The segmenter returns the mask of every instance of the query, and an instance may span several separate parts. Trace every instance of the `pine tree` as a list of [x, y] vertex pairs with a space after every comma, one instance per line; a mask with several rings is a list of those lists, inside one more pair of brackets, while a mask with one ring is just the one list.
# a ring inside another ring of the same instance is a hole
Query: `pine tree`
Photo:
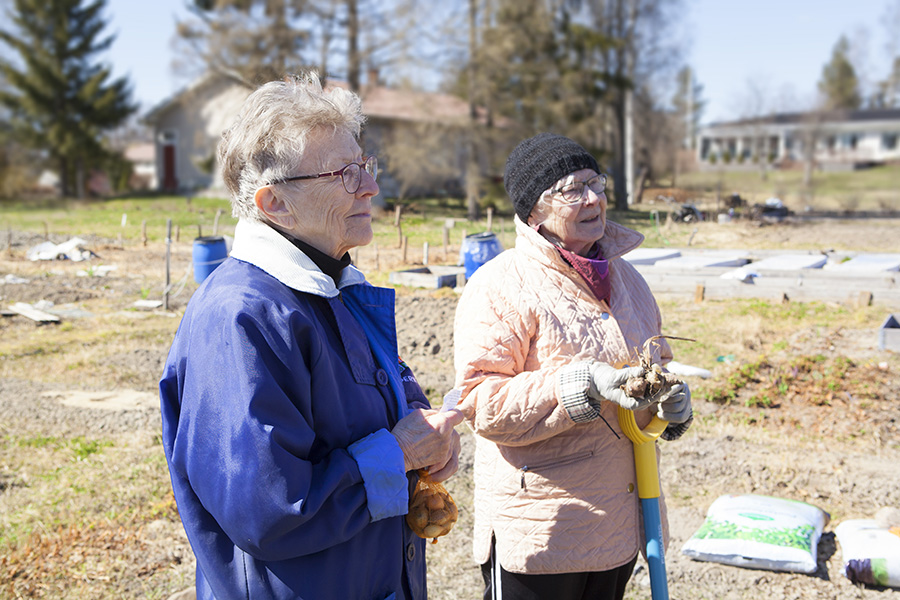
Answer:
[[821, 79], [818, 84], [820, 92], [824, 95], [827, 108], [832, 109], [858, 109], [861, 104], [861, 98], [858, 79], [854, 68], [849, 58], [849, 42], [843, 35], [835, 45], [830, 62], [824, 66]]
[[110, 81], [110, 67], [94, 61], [96, 55], [108, 49], [115, 37], [99, 37], [106, 24], [101, 16], [106, 0], [14, 0], [7, 22], [15, 28], [0, 30], [0, 40], [18, 53], [20, 66], [9, 60], [0, 59], [0, 69], [8, 83], [8, 89], [0, 92], [0, 102], [9, 109], [13, 134], [21, 143], [45, 151], [58, 169], [63, 195], [79, 195], [83, 193], [83, 182], [89, 170], [99, 166], [110, 157], [102, 142], [102, 134], [116, 127], [137, 109], [130, 101], [131, 90], [125, 77]]

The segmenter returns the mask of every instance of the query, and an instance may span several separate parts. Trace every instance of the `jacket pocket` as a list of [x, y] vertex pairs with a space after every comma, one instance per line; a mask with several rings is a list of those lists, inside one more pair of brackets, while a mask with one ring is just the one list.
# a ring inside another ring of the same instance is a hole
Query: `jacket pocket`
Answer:
[[592, 457], [594, 453], [592, 450], [564, 457], [550, 461], [536, 462], [529, 465], [524, 465], [518, 469], [520, 476], [520, 489], [527, 490], [526, 474], [530, 473], [538, 473], [551, 471], [557, 468], [569, 465]]

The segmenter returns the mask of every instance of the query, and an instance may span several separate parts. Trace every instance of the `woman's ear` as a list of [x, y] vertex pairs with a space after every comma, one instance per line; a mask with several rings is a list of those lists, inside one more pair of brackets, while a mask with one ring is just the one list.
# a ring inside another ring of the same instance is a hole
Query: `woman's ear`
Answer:
[[526, 224], [531, 228], [537, 231], [542, 223], [546, 220], [546, 216], [544, 213], [544, 208], [540, 199], [539, 199], [532, 209], [531, 213], [530, 213]]
[[265, 186], [258, 188], [253, 198], [258, 209], [272, 224], [288, 230], [292, 229], [295, 224], [293, 215], [284, 196], [275, 194], [272, 186]]

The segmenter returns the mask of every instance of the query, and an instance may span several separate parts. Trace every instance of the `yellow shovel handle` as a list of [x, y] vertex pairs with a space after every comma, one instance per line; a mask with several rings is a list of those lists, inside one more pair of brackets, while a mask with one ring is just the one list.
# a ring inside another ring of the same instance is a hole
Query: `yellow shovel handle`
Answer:
[[660, 490], [655, 447], [655, 441], [668, 425], [667, 421], [655, 416], [643, 430], [638, 427], [633, 412], [622, 407], [618, 407], [618, 418], [620, 426], [628, 438], [633, 442], [638, 491], [639, 498], [659, 498]]

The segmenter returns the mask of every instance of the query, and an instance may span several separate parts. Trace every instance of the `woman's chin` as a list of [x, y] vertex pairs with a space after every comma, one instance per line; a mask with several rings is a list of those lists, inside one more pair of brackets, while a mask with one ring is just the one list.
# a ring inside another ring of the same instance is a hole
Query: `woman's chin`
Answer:
[[579, 228], [583, 238], [587, 240], [595, 241], [603, 237], [605, 230], [605, 220], [601, 215], [593, 219], [582, 221]]

